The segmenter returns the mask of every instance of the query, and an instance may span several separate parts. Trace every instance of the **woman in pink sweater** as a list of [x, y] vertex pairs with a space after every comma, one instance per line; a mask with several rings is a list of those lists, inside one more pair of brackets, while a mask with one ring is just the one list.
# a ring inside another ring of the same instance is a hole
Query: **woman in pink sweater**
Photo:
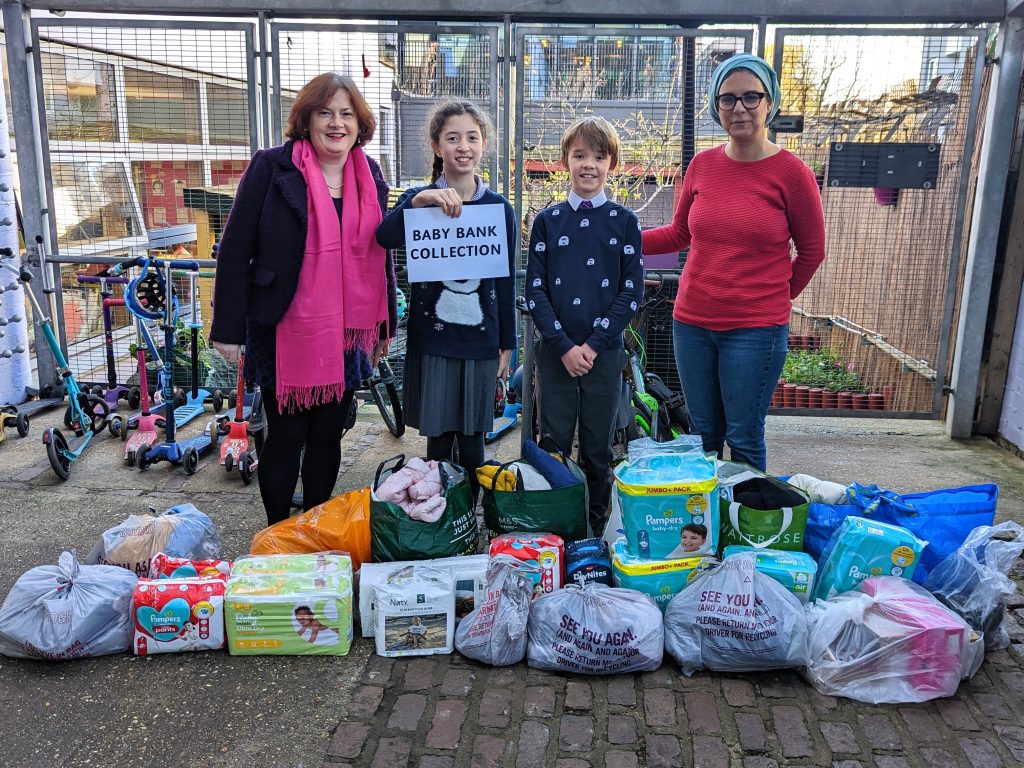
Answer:
[[765, 470], [767, 462], [764, 429], [766, 413], [787, 352], [790, 303], [806, 286], [825, 256], [824, 221], [819, 191], [813, 172], [797, 157], [769, 141], [767, 125], [780, 109], [781, 97], [777, 73], [761, 58], [743, 53], [724, 61], [713, 74], [708, 99], [711, 114], [729, 135], [729, 142], [697, 154], [689, 164], [671, 224], [643, 232], [644, 253], [663, 253], [690, 248], [673, 310], [675, 356], [692, 422], [702, 437], [704, 448], [721, 456], [727, 442], [733, 459]]

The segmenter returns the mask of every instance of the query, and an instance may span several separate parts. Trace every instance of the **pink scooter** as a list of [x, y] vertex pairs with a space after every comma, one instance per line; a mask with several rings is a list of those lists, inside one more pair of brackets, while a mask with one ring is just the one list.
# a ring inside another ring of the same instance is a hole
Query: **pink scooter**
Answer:
[[[165, 418], [151, 413], [147, 380], [146, 357], [147, 338], [148, 334], [141, 318], [137, 318], [138, 340], [137, 353], [138, 373], [140, 385], [141, 406], [142, 410], [134, 422], [125, 422], [120, 433], [125, 442], [124, 461], [133, 468], [136, 464], [136, 455], [139, 448], [153, 446], [161, 441], [157, 430], [165, 427]], [[134, 434], [128, 436], [130, 429]]]

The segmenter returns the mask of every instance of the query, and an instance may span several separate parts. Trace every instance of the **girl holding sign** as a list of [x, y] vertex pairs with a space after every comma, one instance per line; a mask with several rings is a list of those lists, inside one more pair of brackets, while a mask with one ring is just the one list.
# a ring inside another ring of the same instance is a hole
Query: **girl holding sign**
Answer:
[[514, 297], [517, 227], [512, 206], [476, 172], [492, 130], [488, 117], [472, 102], [449, 100], [436, 106], [429, 121], [430, 145], [435, 157], [431, 185], [408, 189], [377, 230], [377, 240], [385, 249], [406, 248], [406, 211], [436, 206], [446, 218], [441, 223], [412, 236], [418, 240], [408, 245], [424, 255], [458, 252], [458, 233], [470, 231], [459, 223], [465, 206], [498, 205], [498, 226], [504, 218], [507, 277], [468, 278], [469, 272], [459, 275], [457, 269], [472, 269], [469, 259], [429, 258], [429, 267], [441, 270], [446, 279], [412, 283], [411, 290], [403, 410], [406, 422], [427, 437], [427, 459], [451, 459], [457, 444], [459, 464], [467, 470], [476, 494], [476, 469], [484, 460], [484, 434], [493, 426], [495, 378], [505, 376], [516, 339]]

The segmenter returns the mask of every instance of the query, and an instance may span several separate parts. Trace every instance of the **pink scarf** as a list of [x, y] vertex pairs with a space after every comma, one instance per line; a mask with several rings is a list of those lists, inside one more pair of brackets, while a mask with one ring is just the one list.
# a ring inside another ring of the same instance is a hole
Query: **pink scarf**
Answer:
[[308, 220], [305, 252], [295, 296], [276, 330], [276, 394], [281, 413], [341, 400], [345, 390], [344, 351], [358, 349], [369, 355], [379, 337], [380, 324], [387, 322], [386, 255], [374, 237], [382, 218], [376, 187], [364, 151], [357, 145], [350, 152], [343, 170], [343, 196], [341, 224], [315, 151], [306, 139], [295, 142], [291, 158], [306, 180]]

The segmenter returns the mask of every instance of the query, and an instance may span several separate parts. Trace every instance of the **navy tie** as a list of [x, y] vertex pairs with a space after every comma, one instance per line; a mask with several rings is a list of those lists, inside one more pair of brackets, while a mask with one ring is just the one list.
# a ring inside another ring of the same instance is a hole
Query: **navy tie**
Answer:
[[580, 203], [579, 208], [584, 209], [593, 209], [593, 203], [589, 200], [584, 200]]

